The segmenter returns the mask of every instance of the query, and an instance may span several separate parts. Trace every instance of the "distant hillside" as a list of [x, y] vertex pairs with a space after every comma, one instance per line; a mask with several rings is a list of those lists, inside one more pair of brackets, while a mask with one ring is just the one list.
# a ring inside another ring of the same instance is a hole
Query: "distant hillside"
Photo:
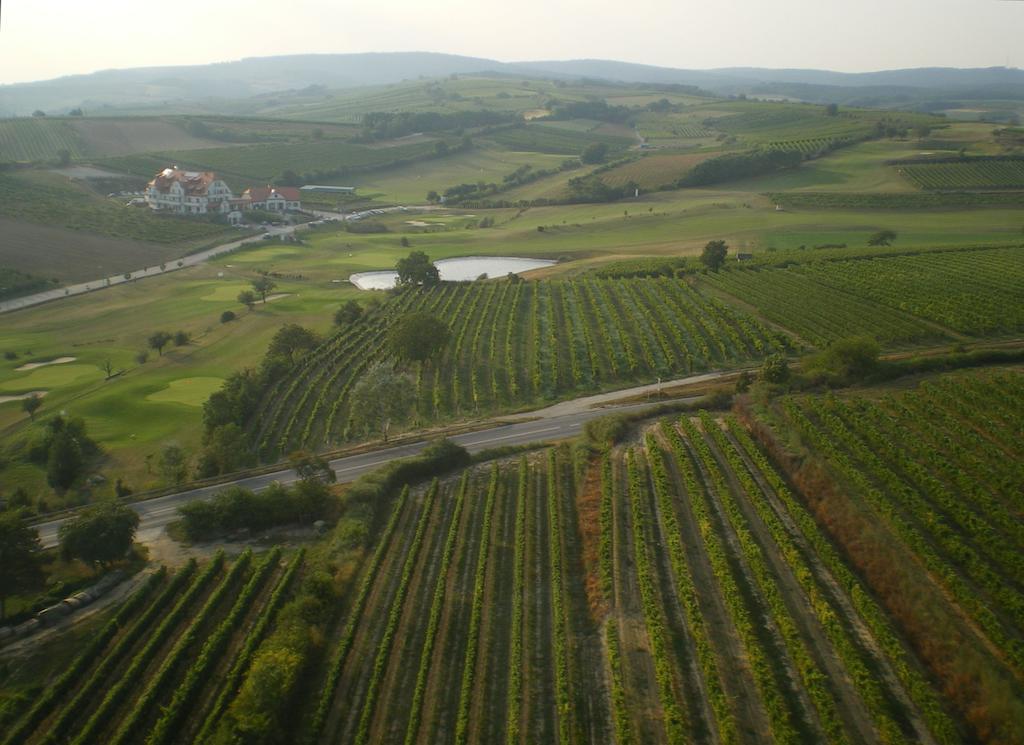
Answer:
[[861, 73], [842, 73], [818, 70], [739, 68], [688, 70], [604, 60], [541, 61], [506, 63], [488, 59], [420, 52], [357, 54], [318, 54], [252, 58], [207, 65], [110, 70], [37, 82], [0, 86], [0, 116], [25, 116], [37, 109], [58, 114], [80, 106], [94, 113], [107, 107], [139, 107], [243, 99], [264, 94], [321, 86], [330, 90], [393, 83], [404, 80], [483, 72], [555, 79], [592, 78], [623, 82], [695, 85], [720, 94], [782, 95], [810, 100], [847, 102], [868, 98], [882, 103], [921, 102], [930, 99], [978, 99], [977, 91], [985, 91], [984, 97], [1024, 101], [1024, 71], [1008, 68], [961, 69], [929, 68]]

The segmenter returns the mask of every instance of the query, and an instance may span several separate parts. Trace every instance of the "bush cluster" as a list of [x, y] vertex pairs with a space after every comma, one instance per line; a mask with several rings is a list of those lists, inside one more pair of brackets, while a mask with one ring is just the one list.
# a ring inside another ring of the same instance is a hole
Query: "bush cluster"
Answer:
[[276, 482], [262, 492], [254, 492], [235, 485], [217, 494], [210, 501], [192, 501], [179, 508], [183, 530], [190, 541], [207, 540], [241, 529], [258, 531], [285, 524], [313, 521], [330, 517], [338, 503], [326, 485], [312, 480], [303, 480], [289, 489]]

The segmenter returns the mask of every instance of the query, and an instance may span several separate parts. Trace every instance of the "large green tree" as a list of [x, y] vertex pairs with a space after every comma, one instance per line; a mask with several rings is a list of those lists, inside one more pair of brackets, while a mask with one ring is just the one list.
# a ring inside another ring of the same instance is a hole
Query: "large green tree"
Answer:
[[440, 319], [428, 313], [417, 312], [405, 315], [397, 321], [389, 332], [388, 341], [391, 350], [399, 360], [422, 363], [437, 357], [449, 341], [450, 333], [448, 326]]
[[296, 451], [289, 456], [289, 462], [301, 481], [312, 481], [325, 484], [335, 483], [336, 475], [327, 460], [315, 454], [304, 451]]
[[356, 323], [362, 316], [364, 311], [362, 306], [356, 300], [348, 300], [335, 312], [334, 319], [334, 324], [338, 326], [347, 326]]
[[150, 335], [148, 339], [148, 345], [155, 350], [162, 356], [162, 349], [174, 338], [169, 332], [163, 331], [157, 331]]
[[728, 246], [724, 240], [715, 240], [707, 243], [702, 252], [700, 259], [710, 270], [717, 272], [721, 267], [725, 261], [728, 250]]
[[203, 449], [200, 454], [197, 470], [200, 477], [205, 478], [235, 471], [251, 463], [252, 458], [247, 437], [241, 427], [232, 421], [215, 427], [206, 433], [203, 440]]
[[0, 512], [0, 620], [6, 617], [6, 598], [32, 590], [42, 585], [43, 575], [40, 563], [41, 546], [37, 531], [26, 524], [17, 510]]
[[85, 460], [80, 443], [72, 430], [66, 427], [60, 427], [53, 432], [49, 445], [47, 457], [47, 480], [50, 486], [60, 491], [65, 491], [70, 488], [81, 473], [84, 466]]
[[440, 282], [439, 270], [431, 261], [428, 255], [422, 251], [413, 251], [406, 257], [399, 259], [396, 265], [396, 271], [398, 275], [397, 282], [398, 286], [421, 286], [428, 287], [436, 285]]
[[259, 294], [262, 302], [265, 303], [268, 295], [276, 288], [276, 284], [273, 280], [266, 276], [261, 276], [251, 281], [252, 286], [255, 292]]
[[295, 364], [302, 356], [317, 346], [321, 341], [319, 336], [314, 332], [306, 328], [293, 323], [282, 326], [274, 335], [271, 340], [266, 353], [266, 357], [284, 359], [291, 365]]
[[69, 560], [77, 558], [93, 566], [108, 565], [112, 562], [125, 556], [133, 542], [140, 518], [133, 509], [114, 500], [107, 500], [91, 506], [69, 519], [59, 528], [58, 535], [62, 557]]
[[608, 153], [608, 144], [601, 142], [597, 142], [587, 145], [583, 150], [580, 157], [581, 162], [585, 164], [598, 164], [604, 162]]
[[380, 431], [386, 443], [392, 424], [406, 419], [409, 415], [415, 398], [415, 384], [410, 376], [400, 373], [385, 364], [377, 364], [353, 387], [351, 411], [353, 422], [357, 428], [362, 428], [367, 434], [373, 431]]

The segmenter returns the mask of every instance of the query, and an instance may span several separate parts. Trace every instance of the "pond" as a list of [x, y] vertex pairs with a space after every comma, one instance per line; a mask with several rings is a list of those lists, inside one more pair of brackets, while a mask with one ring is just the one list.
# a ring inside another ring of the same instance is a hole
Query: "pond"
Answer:
[[[520, 273], [552, 265], [558, 263], [552, 260], [509, 257], [463, 257], [461, 258], [444, 259], [434, 262], [439, 270], [441, 279], [445, 281], [461, 281], [474, 280], [484, 274], [491, 278], [502, 277], [510, 273]], [[349, 278], [350, 282], [360, 289], [367, 290], [380, 290], [389, 289], [395, 286], [397, 275], [395, 271], [372, 271], [351, 274]]]

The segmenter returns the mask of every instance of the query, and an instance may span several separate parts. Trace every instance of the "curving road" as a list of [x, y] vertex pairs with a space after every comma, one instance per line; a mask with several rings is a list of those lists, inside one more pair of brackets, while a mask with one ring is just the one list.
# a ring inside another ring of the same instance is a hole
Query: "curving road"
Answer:
[[[735, 371], [709, 373], [615, 392], [583, 397], [554, 405], [548, 408], [507, 418], [505, 423], [483, 430], [453, 436], [449, 438], [474, 453], [493, 448], [565, 439], [579, 435], [587, 421], [611, 413], [635, 411], [652, 405], [647, 402], [613, 406], [614, 401], [654, 393], [662, 387], [701, 383], [722, 378], [736, 372]], [[263, 489], [275, 481], [288, 485], [298, 479], [290, 468], [279, 471], [141, 501], [131, 505], [139, 514], [141, 519], [137, 536], [139, 542], [145, 543], [158, 537], [167, 525], [177, 519], [177, 508], [185, 502], [208, 498], [230, 486], [239, 486], [256, 491]], [[340, 483], [351, 481], [392, 460], [418, 454], [428, 445], [426, 440], [366, 453], [338, 458], [329, 462]], [[44, 549], [58, 545], [57, 532], [64, 518], [36, 524]]]

